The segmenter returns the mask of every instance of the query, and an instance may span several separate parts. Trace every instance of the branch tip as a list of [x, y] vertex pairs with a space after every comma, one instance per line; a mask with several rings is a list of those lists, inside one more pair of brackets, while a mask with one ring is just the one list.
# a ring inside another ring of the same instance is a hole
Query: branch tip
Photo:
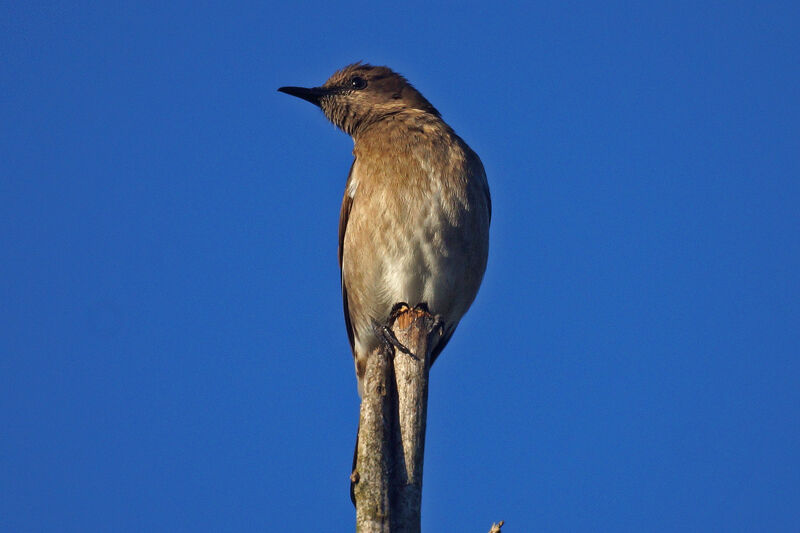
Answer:
[[501, 533], [501, 528], [504, 524], [504, 520], [502, 520], [498, 523], [493, 523], [489, 533]]

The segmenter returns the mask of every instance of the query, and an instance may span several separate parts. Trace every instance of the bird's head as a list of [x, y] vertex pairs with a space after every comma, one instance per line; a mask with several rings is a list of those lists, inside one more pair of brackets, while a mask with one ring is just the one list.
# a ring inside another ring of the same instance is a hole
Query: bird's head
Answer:
[[348, 134], [353, 135], [366, 126], [387, 117], [406, 110], [416, 110], [440, 116], [438, 111], [402, 76], [383, 66], [374, 66], [362, 63], [355, 63], [335, 72], [322, 86], [313, 88], [293, 87], [280, 87], [279, 91], [304, 99], [320, 107], [329, 120]]

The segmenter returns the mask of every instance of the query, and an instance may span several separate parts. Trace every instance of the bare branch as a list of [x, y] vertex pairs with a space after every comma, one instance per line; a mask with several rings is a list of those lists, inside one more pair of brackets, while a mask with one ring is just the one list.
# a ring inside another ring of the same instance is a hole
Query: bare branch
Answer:
[[489, 532], [490, 533], [501, 533], [501, 528], [504, 524], [504, 523], [503, 519], [498, 523], [493, 523]]
[[392, 328], [396, 337], [414, 356], [396, 352], [394, 360], [395, 379], [398, 396], [398, 420], [394, 446], [395, 460], [394, 491], [392, 502], [393, 520], [398, 527], [397, 531], [413, 533], [420, 531], [421, 502], [429, 372], [429, 355], [435, 320], [424, 308], [407, 309], [398, 315]]
[[[441, 332], [434, 317], [422, 305], [413, 309], [406, 307], [400, 309], [391, 327], [391, 343], [373, 352], [367, 361], [360, 417], [356, 467], [351, 478], [354, 483], [358, 533], [420, 533], [421, 501], [430, 360], [430, 352]], [[492, 525], [491, 533], [500, 533], [503, 522]]]
[[368, 358], [364, 380], [364, 389], [360, 412], [356, 470], [352, 474], [351, 480], [355, 483], [354, 489], [356, 505], [356, 532], [361, 533], [391, 533], [391, 506], [390, 499], [391, 487], [392, 453], [391, 449], [393, 412], [396, 406], [393, 373], [388, 350], [382, 347], [374, 351]]

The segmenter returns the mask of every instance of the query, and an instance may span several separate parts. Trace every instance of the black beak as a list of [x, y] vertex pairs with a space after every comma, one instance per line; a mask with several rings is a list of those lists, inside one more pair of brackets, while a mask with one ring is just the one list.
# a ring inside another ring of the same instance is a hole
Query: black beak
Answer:
[[308, 88], [287, 86], [279, 88], [278, 91], [303, 99], [320, 107], [320, 101], [322, 97], [330, 93], [330, 91], [326, 89], [318, 87], [314, 88]]

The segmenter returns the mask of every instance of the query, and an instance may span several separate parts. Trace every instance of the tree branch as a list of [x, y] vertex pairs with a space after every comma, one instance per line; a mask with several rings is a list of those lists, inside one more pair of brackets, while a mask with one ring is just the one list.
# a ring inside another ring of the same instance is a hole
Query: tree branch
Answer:
[[361, 533], [388, 533], [392, 531], [390, 506], [392, 455], [391, 450], [395, 400], [393, 371], [388, 348], [380, 347], [368, 356], [364, 380], [363, 395], [360, 412], [356, 470], [352, 474], [351, 480], [355, 483], [354, 490], [356, 505], [356, 532]]
[[398, 314], [392, 328], [397, 340], [409, 349], [413, 356], [396, 352], [394, 360], [395, 379], [398, 396], [398, 416], [394, 441], [395, 465], [393, 484], [394, 490], [392, 501], [393, 522], [397, 525], [396, 531], [418, 533], [420, 529], [421, 503], [429, 373], [429, 355], [435, 320], [425, 309], [418, 307]]
[[[397, 313], [391, 327], [397, 349], [386, 346], [374, 351], [367, 360], [360, 417], [356, 467], [351, 479], [354, 483], [358, 533], [420, 533], [422, 481], [426, 423], [430, 352], [442, 333], [434, 317], [422, 305], [412, 309], [404, 306]], [[499, 532], [503, 522], [492, 525], [492, 532]], [[404, 353], [403, 346], [412, 353]]]
[[503, 519], [498, 523], [493, 523], [490, 529], [489, 533], [501, 533], [501, 529], [504, 524], [504, 523]]

